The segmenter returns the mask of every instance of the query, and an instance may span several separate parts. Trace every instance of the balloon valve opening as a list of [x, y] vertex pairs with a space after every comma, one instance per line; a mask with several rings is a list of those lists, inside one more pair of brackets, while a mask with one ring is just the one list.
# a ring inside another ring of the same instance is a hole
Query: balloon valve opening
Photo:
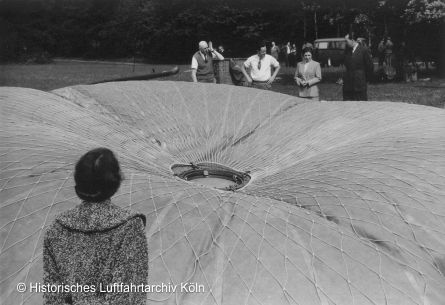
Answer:
[[174, 176], [176, 176], [184, 180], [220, 190], [229, 191], [235, 191], [240, 189], [247, 185], [251, 178], [249, 174], [250, 171], [243, 172], [234, 170], [228, 167], [222, 165], [211, 163], [202, 163], [196, 164], [192, 162], [189, 164], [176, 164], [171, 167]]

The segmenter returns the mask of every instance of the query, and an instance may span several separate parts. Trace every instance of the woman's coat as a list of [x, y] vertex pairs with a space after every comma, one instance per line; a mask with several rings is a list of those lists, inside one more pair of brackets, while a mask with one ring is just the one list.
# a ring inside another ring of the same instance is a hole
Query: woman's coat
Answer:
[[[316, 84], [321, 81], [321, 68], [319, 63], [313, 60], [311, 60], [308, 64], [306, 71], [304, 71], [304, 62], [298, 62], [297, 67], [295, 74], [295, 79], [297, 83], [299, 92], [299, 97], [319, 97], [319, 90]], [[308, 87], [303, 87], [300, 85], [303, 80], [307, 81], [309, 85]]]
[[44, 293], [44, 304], [146, 304], [146, 293], [142, 292], [129, 293], [112, 291], [107, 291], [113, 283], [122, 284], [146, 285], [148, 273], [148, 257], [147, 242], [145, 234], [145, 216], [141, 214], [135, 214], [114, 205], [109, 200], [101, 203], [89, 203], [85, 202], [74, 208], [59, 215], [47, 231], [44, 240], [43, 254], [44, 270], [44, 284], [57, 285], [87, 285], [90, 291], [76, 287], [76, 292], [63, 291], [56, 293]]

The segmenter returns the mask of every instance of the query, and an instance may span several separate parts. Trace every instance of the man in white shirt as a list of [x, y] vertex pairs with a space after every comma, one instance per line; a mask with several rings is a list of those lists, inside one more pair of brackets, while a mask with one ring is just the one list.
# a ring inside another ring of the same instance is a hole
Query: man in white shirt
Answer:
[[[261, 43], [258, 49], [258, 53], [248, 58], [244, 63], [241, 68], [244, 75], [250, 85], [257, 88], [266, 89], [270, 89], [280, 69], [279, 63], [273, 56], [266, 54], [266, 45]], [[248, 69], [249, 73], [245, 70]]]
[[192, 70], [191, 75], [193, 82], [200, 82], [215, 83], [216, 81], [213, 68], [213, 60], [216, 59], [220, 60], [224, 60], [224, 57], [215, 50], [213, 48], [211, 42], [209, 42], [210, 46], [204, 40], [199, 43], [199, 50], [193, 55], [192, 59], [191, 68]]

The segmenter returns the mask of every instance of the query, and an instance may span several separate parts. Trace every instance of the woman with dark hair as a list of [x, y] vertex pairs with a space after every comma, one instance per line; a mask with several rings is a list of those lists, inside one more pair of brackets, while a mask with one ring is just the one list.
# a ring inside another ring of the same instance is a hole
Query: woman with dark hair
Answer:
[[294, 78], [298, 86], [298, 96], [304, 98], [319, 101], [319, 90], [316, 84], [321, 81], [321, 69], [320, 64], [312, 59], [313, 48], [304, 48], [302, 54], [303, 52], [303, 61], [298, 63]]
[[47, 231], [44, 239], [43, 254], [44, 284], [57, 288], [44, 292], [44, 304], [146, 304], [146, 294], [143, 288], [147, 283], [148, 269], [148, 258], [147, 241], [145, 235], [145, 225], [146, 219], [144, 215], [133, 213], [112, 204], [110, 199], [116, 192], [121, 184], [122, 176], [118, 161], [111, 150], [104, 148], [98, 148], [88, 152], [80, 158], [75, 167], [75, 190], [82, 203], [76, 207], [57, 216], [54, 222]]

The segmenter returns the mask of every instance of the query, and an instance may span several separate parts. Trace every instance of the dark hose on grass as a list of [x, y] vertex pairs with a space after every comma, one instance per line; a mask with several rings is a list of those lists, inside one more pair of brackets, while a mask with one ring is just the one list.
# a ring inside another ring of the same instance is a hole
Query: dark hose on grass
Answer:
[[105, 80], [89, 83], [92, 84], [96, 84], [110, 82], [128, 81], [133, 80], [148, 80], [169, 76], [174, 75], [178, 73], [179, 72], [179, 68], [180, 67], [176, 66], [170, 70], [157, 73], [154, 73], [142, 75], [128, 77]]

